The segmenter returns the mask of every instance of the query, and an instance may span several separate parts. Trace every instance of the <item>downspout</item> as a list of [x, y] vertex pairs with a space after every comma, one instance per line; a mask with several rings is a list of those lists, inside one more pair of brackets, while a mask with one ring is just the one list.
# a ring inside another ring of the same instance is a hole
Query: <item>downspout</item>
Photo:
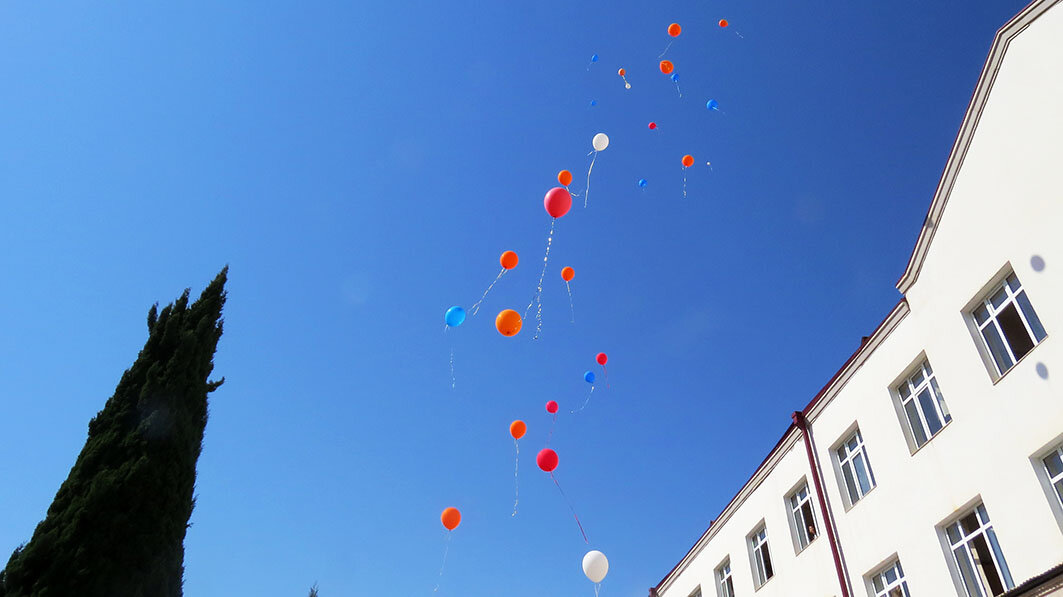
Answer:
[[847, 580], [843, 567], [840, 547], [835, 534], [833, 513], [828, 509], [819, 469], [814, 457], [814, 453], [808, 423], [803, 412], [797, 411], [792, 414], [792, 418], [795, 425], [802, 430], [804, 442], [813, 480], [815, 486], [819, 504], [825, 523], [826, 530], [840, 586], [842, 597], [851, 597]]

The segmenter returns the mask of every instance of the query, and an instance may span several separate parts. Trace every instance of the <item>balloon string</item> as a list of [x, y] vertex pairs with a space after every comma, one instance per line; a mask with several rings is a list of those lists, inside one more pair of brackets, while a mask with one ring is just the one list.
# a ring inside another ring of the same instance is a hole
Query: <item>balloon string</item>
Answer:
[[507, 270], [503, 268], [486, 290], [483, 295], [470, 309], [470, 315], [476, 315], [479, 309], [481, 304], [494, 286], [501, 278], [505, 274]]
[[443, 575], [447, 558], [449, 552], [449, 548], [451, 536], [451, 532], [447, 531], [446, 535], [445, 544], [445, 549], [442, 562], [439, 573], [439, 578], [435, 587], [432, 593], [438, 592], [441, 583], [441, 579]]
[[575, 414], [583, 411], [586, 407], [589, 402], [590, 398], [593, 393], [595, 387], [592, 383], [591, 389], [584, 403], [580, 409], [576, 410], [570, 411], [570, 414]]
[[552, 471], [550, 473], [551, 478], [554, 482], [573, 515], [576, 521], [580, 531], [586, 543], [589, 545], [589, 540], [575, 511], [571, 503], [568, 499], [558, 482]]
[[599, 597], [599, 595], [601, 583], [595, 583], [595, 596], [598, 597]]
[[452, 347], [450, 354], [450, 371], [452, 384], [451, 385], [451, 389], [454, 390], [456, 385], [456, 380], [454, 362], [454, 350]]
[[569, 192], [572, 197], [580, 197], [579, 193], [574, 192], [566, 185], [564, 188]]
[[515, 467], [514, 477], [515, 481], [515, 499], [513, 512], [510, 516], [516, 516], [519, 498], [519, 482], [518, 478], [519, 458], [519, 445], [516, 438], [514, 438], [514, 442], [516, 450]]
[[684, 167], [683, 186], [683, 198], [686, 199], [687, 197], [687, 178], [685, 173], [685, 169]]
[[607, 386], [607, 389], [610, 389], [610, 386], [608, 376], [608, 372], [607, 367], [603, 364], [603, 369], [606, 382]]
[[551, 223], [551, 227], [548, 236], [547, 244], [543, 262], [543, 267], [536, 291], [524, 314], [524, 319], [526, 319], [530, 311], [533, 304], [537, 304], [536, 318], [537, 322], [536, 332], [533, 339], [538, 339], [540, 335], [542, 326], [542, 300], [543, 284], [547, 267], [548, 259], [552, 243], [552, 238], [555, 228], [557, 219], [555, 217]]
[[592, 161], [588, 170], [587, 178], [587, 182], [584, 195], [585, 203], [584, 207], [586, 208], [589, 197], [589, 187], [591, 172], [598, 152], [593, 150], [594, 157], [593, 155]]
[[682, 98], [682, 94], [678, 82], [676, 83], [676, 87], [678, 94], [679, 98]]
[[571, 323], [574, 323], [574, 308], [573, 297], [569, 281], [565, 281], [566, 286], [570, 300]]
[[549, 434], [548, 433], [548, 438], [546, 442], [546, 447], [548, 447], [554, 433], [554, 428], [555, 428], [558, 416], [556, 412], [553, 415], [552, 422]]
[[663, 57], [671, 46], [674, 41], [675, 40], [670, 40], [664, 51], [660, 54], [659, 53], [658, 59], [663, 58]]
[[624, 75], [621, 76], [625, 84], [625, 89], [629, 89], [631, 88], [631, 84], [627, 81], [626, 76], [622, 76]]

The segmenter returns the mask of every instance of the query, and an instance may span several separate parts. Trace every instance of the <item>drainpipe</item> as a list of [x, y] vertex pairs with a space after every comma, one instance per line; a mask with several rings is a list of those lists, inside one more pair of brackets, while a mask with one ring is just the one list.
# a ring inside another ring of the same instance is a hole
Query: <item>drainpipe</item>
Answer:
[[843, 568], [841, 552], [834, 529], [834, 521], [832, 513], [827, 506], [819, 469], [814, 457], [812, 441], [808, 424], [803, 412], [797, 411], [792, 414], [793, 423], [802, 431], [808, 459], [821, 511], [824, 515], [825, 526], [840, 586], [842, 597], [851, 597], [847, 580]]

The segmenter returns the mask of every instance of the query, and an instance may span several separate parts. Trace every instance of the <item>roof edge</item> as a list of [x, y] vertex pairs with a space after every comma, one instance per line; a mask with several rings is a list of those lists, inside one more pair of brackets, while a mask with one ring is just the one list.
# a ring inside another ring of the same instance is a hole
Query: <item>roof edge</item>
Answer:
[[1008, 46], [1013, 38], [1061, 0], [1034, 0], [997, 31], [971, 99], [936, 189], [918, 238], [904, 272], [896, 283], [896, 288], [904, 295], [917, 280], [946, 205], [988, 99]]
[[[746, 500], [751, 493], [757, 489], [777, 462], [798, 441], [800, 434], [796, 425], [791, 423], [780, 439], [749, 478], [679, 562], [652, 589], [658, 593], [668, 587], [679, 572], [686, 568], [722, 526]], [[910, 311], [906, 300], [902, 297], [886, 317], [875, 329], [801, 412], [807, 417], [814, 408], [817, 414], [821, 409], [815, 407], [829, 403], [850, 378]]]

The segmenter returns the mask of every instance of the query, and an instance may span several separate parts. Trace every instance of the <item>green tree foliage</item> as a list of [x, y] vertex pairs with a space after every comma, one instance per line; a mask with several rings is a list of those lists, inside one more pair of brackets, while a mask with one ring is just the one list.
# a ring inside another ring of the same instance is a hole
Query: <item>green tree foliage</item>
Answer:
[[124, 372], [113, 395], [88, 425], [88, 438], [69, 475], [59, 489], [43, 521], [36, 528], [30, 541], [16, 550], [0, 575], [0, 597], [177, 597], [182, 595], [184, 539], [193, 508], [196, 468], [207, 418], [207, 396], [225, 380], [209, 381], [218, 340], [222, 333], [221, 313], [225, 300], [226, 266], [191, 306], [187, 289], [177, 301], [159, 311], [156, 304], [148, 311], [148, 339], [131, 368]]

